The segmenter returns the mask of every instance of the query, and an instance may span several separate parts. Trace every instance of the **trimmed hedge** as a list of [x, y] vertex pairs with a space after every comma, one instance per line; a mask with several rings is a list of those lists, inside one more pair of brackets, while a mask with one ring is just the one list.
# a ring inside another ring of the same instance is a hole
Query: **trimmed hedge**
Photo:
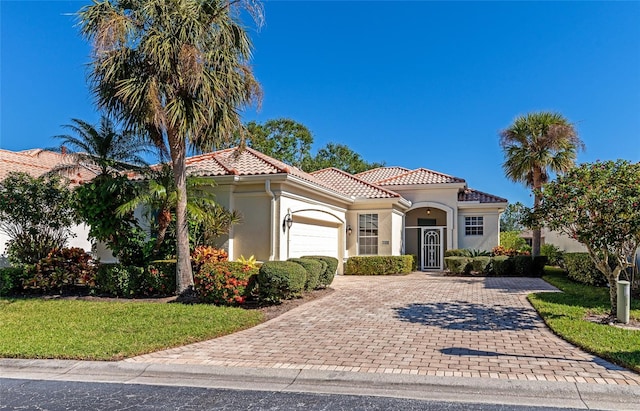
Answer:
[[452, 256], [444, 258], [446, 269], [453, 274], [467, 274], [470, 272], [470, 268], [472, 259], [470, 257], [458, 256]]
[[313, 259], [317, 260], [324, 261], [327, 265], [326, 269], [320, 277], [319, 282], [320, 287], [325, 287], [329, 286], [332, 282], [336, 273], [339, 261], [336, 258], [328, 256], [304, 256], [300, 258]]
[[305, 284], [305, 291], [310, 291], [315, 289], [319, 287], [320, 276], [326, 271], [327, 265], [325, 262], [319, 260], [307, 258], [291, 258], [287, 261], [290, 261], [299, 264], [304, 267], [307, 272], [307, 280]]
[[507, 256], [497, 256], [492, 258], [491, 269], [491, 273], [496, 276], [502, 277], [507, 276], [514, 276], [515, 269], [513, 259]]
[[449, 249], [444, 252], [444, 256], [447, 257], [470, 257], [470, 253], [469, 250], [465, 249]]
[[357, 256], [351, 257], [347, 260], [345, 268], [345, 275], [376, 275], [407, 274], [412, 271], [414, 257], [411, 255], [405, 255], [401, 256]]
[[567, 271], [568, 278], [580, 283], [595, 286], [604, 286], [608, 284], [608, 281], [604, 274], [597, 269], [588, 253], [565, 253], [563, 257], [564, 265]]
[[298, 297], [303, 293], [307, 277], [307, 273], [304, 267], [297, 263], [289, 261], [265, 261], [259, 270], [256, 280], [260, 299], [276, 303], [282, 300]]
[[478, 273], [482, 273], [487, 274], [490, 272], [491, 264], [491, 257], [485, 256], [476, 256], [471, 259], [471, 271]]

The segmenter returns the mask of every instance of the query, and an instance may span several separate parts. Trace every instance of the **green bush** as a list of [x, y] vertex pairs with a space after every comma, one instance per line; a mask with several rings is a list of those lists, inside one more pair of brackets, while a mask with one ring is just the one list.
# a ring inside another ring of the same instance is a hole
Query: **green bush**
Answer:
[[533, 257], [533, 264], [531, 276], [536, 277], [540, 277], [540, 278], [545, 274], [544, 270], [545, 266], [549, 264], [549, 257], [545, 256], [540, 255], [542, 256], [537, 256]]
[[521, 277], [531, 276], [533, 269], [533, 260], [531, 256], [518, 255], [512, 257], [514, 269], [514, 275]]
[[445, 265], [447, 270], [454, 274], [468, 274], [471, 270], [471, 264], [472, 260], [470, 257], [454, 256], [449, 257], [444, 257]]
[[411, 255], [412, 259], [412, 262], [411, 271], [414, 272], [418, 270], [418, 256], [414, 254]]
[[469, 250], [463, 249], [449, 249], [444, 252], [444, 256], [447, 257], [470, 257], [470, 253]]
[[564, 252], [554, 245], [552, 244], [542, 244], [540, 250], [540, 255], [548, 257], [548, 263], [553, 266], [561, 266], [562, 264]]
[[198, 272], [194, 274], [194, 289], [201, 301], [218, 305], [236, 305], [244, 303], [249, 293], [249, 284], [253, 276], [258, 275], [258, 269], [239, 262], [220, 261], [216, 262], [209, 262], [203, 264]]
[[511, 249], [519, 251], [527, 251], [528, 247], [525, 239], [520, 236], [522, 232], [518, 231], [505, 231], [500, 233], [500, 245], [506, 249]]
[[377, 275], [406, 274], [412, 272], [413, 256], [409, 255], [401, 256], [357, 256], [351, 257], [346, 261], [345, 272], [346, 275]]
[[298, 297], [303, 293], [306, 282], [307, 273], [305, 269], [299, 264], [289, 261], [265, 261], [259, 270], [256, 280], [260, 299], [276, 303], [282, 300]]
[[82, 286], [93, 287], [95, 283], [96, 268], [92, 256], [80, 248], [63, 248], [53, 250], [44, 258], [40, 260], [35, 264], [30, 266], [26, 269], [29, 274], [23, 285], [32, 291], [47, 293], [54, 292], [61, 292], [75, 286]]
[[492, 273], [497, 276], [501, 277], [506, 276], [514, 276], [515, 274], [514, 262], [510, 257], [506, 256], [496, 256], [491, 258]]
[[129, 298], [151, 296], [165, 296], [175, 294], [176, 287], [175, 280], [175, 260], [169, 260], [165, 261], [155, 261], [145, 269], [144, 267], [126, 266], [118, 263], [112, 264], [101, 264], [98, 268], [95, 280], [94, 293]]
[[485, 274], [489, 273], [491, 265], [491, 257], [485, 256], [476, 256], [471, 259], [471, 271], [478, 273], [482, 273]]
[[319, 281], [320, 287], [326, 287], [330, 285], [333, 281], [334, 277], [336, 273], [339, 261], [336, 258], [327, 256], [303, 256], [302, 258], [316, 259], [317, 260], [324, 261], [327, 265], [326, 269], [320, 277]]
[[287, 261], [290, 261], [299, 264], [304, 267], [307, 272], [307, 280], [305, 286], [305, 290], [310, 291], [318, 288], [320, 276], [325, 272], [327, 265], [322, 261], [313, 259], [305, 258], [291, 258]]
[[26, 273], [24, 268], [20, 267], [2, 267], [0, 270], [0, 296], [4, 296], [11, 295], [17, 293], [22, 290], [23, 281], [27, 278], [28, 273]]
[[608, 284], [608, 281], [604, 275], [595, 266], [588, 253], [565, 253], [563, 260], [569, 278], [577, 282], [594, 286], [604, 286]]

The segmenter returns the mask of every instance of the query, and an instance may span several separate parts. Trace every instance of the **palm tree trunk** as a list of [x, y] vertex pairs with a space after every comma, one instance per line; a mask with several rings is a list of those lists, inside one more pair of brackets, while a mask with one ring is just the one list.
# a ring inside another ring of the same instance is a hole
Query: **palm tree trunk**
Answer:
[[168, 137], [170, 148], [175, 182], [178, 199], [176, 209], [176, 238], [177, 244], [176, 285], [178, 294], [182, 294], [193, 285], [193, 275], [191, 266], [189, 244], [187, 216], [186, 164], [185, 166], [186, 153], [186, 141], [170, 133]]
[[[537, 227], [532, 230], [532, 256], [540, 256], [541, 238], [541, 229]], [[541, 190], [542, 171], [536, 167], [533, 172], [533, 184], [534, 190]], [[538, 208], [541, 202], [542, 196], [536, 191], [535, 191], [534, 198], [534, 211]]]

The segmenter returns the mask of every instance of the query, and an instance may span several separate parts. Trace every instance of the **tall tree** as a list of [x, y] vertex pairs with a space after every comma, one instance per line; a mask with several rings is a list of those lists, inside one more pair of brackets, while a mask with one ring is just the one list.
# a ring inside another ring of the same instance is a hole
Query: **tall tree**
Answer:
[[265, 154], [297, 167], [301, 167], [303, 163], [310, 155], [311, 147], [313, 143], [313, 137], [309, 129], [300, 123], [289, 119], [274, 119], [262, 124], [250, 121], [247, 125], [247, 131], [246, 144], [255, 149]]
[[61, 146], [51, 150], [68, 152], [71, 156], [73, 162], [63, 163], [55, 167], [51, 172], [56, 173], [69, 171], [73, 172], [84, 166], [97, 167], [101, 176], [115, 171], [126, 170], [147, 165], [140, 155], [148, 151], [146, 146], [140, 139], [130, 132], [119, 130], [113, 121], [107, 116], [102, 116], [98, 127], [80, 119], [72, 119], [72, 124], [63, 126], [71, 131], [76, 135], [58, 135], [53, 137], [61, 140]]
[[190, 261], [187, 219], [186, 156], [188, 147], [203, 151], [210, 149], [236, 131], [243, 128], [239, 114], [240, 108], [259, 99], [260, 88], [248, 64], [251, 53], [251, 44], [246, 31], [239, 18], [241, 12], [248, 12], [260, 24], [262, 16], [262, 8], [259, 2], [251, 0], [94, 0], [94, 4], [83, 7], [78, 13], [82, 35], [93, 43], [93, 49], [90, 82], [99, 107], [121, 119], [134, 130], [148, 136], [171, 160], [178, 199], [176, 209], [177, 275], [177, 292], [182, 293], [194, 283]]
[[500, 232], [509, 232], [514, 231], [519, 232], [524, 229], [524, 219], [529, 215], [530, 210], [520, 202], [515, 202], [517, 203], [508, 204], [505, 210], [500, 217]]
[[[549, 173], [563, 173], [571, 169], [574, 165], [578, 150], [583, 148], [583, 143], [579, 138], [573, 125], [565, 118], [561, 114], [549, 112], [534, 112], [516, 118], [511, 126], [501, 131], [501, 138], [500, 143], [505, 155], [503, 166], [506, 176], [514, 182], [521, 182], [534, 190], [534, 212], [540, 204], [542, 185], [549, 180]], [[534, 226], [532, 234], [532, 253], [535, 257], [540, 254], [541, 229]]]
[[334, 167], [353, 174], [359, 173], [374, 168], [384, 166], [384, 163], [370, 163], [364, 160], [361, 155], [357, 153], [344, 144], [328, 143], [326, 146], [318, 151], [315, 157], [309, 157], [307, 161], [303, 164], [303, 169], [308, 172], [314, 171], [330, 167]]

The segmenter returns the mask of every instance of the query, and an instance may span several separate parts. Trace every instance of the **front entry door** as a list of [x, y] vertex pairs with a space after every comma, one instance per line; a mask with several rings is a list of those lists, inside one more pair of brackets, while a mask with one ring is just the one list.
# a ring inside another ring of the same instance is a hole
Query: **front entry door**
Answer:
[[443, 234], [442, 227], [421, 227], [421, 240], [422, 262], [422, 270], [443, 270]]

